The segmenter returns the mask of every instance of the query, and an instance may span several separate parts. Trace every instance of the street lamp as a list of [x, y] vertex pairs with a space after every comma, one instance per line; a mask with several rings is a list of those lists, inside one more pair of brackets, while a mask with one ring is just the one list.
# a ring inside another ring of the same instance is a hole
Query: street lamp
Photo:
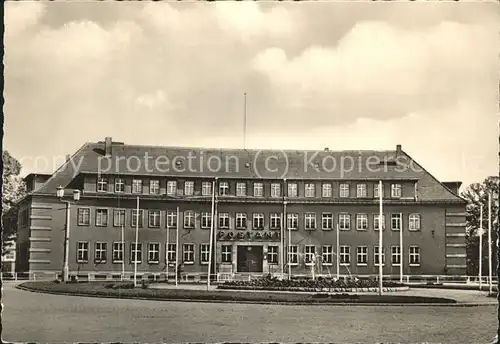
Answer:
[[[69, 280], [69, 248], [70, 226], [70, 212], [71, 200], [63, 200], [64, 194], [64, 188], [61, 186], [57, 186], [57, 196], [61, 202], [66, 204], [66, 220], [65, 231], [64, 254], [64, 260], [62, 272], [63, 281], [66, 282]], [[76, 202], [80, 200], [80, 190], [73, 190], [73, 201]]]

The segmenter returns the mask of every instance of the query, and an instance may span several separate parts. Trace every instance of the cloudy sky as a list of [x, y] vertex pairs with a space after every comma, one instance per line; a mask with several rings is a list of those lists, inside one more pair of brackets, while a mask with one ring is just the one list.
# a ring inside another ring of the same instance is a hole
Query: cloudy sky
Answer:
[[243, 94], [247, 92], [247, 148], [360, 149], [395, 149], [396, 143], [441, 180], [458, 180], [471, 183], [498, 172], [498, 65], [500, 16], [495, 3], [472, 3], [320, 2], [298, 3], [212, 2], [208, 3], [110, 2], [85, 3], [51, 2], [7, 2], [5, 18], [5, 128], [4, 147], [25, 164], [23, 173], [52, 171], [56, 166], [33, 162], [37, 156], [52, 161], [76, 151], [84, 142], [102, 140], [106, 137], [132, 144], [243, 147]]

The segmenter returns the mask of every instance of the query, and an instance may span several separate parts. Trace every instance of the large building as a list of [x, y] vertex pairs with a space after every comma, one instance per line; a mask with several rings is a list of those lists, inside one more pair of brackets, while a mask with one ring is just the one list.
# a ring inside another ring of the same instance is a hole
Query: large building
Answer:
[[[74, 190], [81, 190], [81, 198], [70, 206], [69, 270], [72, 274], [133, 272], [136, 253], [138, 273], [173, 273], [172, 262], [182, 262], [188, 275], [206, 278], [208, 269], [212, 212], [214, 203], [214, 264], [217, 272], [262, 274], [288, 272], [288, 265], [292, 275], [308, 275], [314, 261], [319, 273], [336, 275], [338, 258], [340, 275], [374, 275], [378, 274], [379, 214], [379, 191], [383, 200], [383, 274], [398, 276], [402, 260], [404, 275], [464, 275], [466, 266], [465, 235], [465, 202], [458, 194], [460, 182], [440, 182], [402, 150], [399, 144], [394, 151], [288, 151], [186, 148], [129, 145], [106, 138], [101, 142], [85, 144], [51, 175], [30, 174], [26, 178], [29, 194], [20, 203], [16, 271], [21, 272], [59, 272], [63, 266], [66, 207], [56, 195], [59, 186], [66, 190], [64, 198], [69, 201]], [[134, 245], [138, 227], [138, 247]]]

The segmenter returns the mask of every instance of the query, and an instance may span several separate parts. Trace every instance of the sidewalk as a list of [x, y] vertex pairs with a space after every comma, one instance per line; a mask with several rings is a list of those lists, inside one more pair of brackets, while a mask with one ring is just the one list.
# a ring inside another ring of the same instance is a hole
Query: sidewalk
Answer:
[[[404, 291], [384, 292], [384, 295], [397, 295], [447, 298], [456, 300], [459, 304], [476, 305], [493, 305], [497, 304], [497, 299], [493, 297], [487, 297], [488, 292], [472, 290], [439, 289], [420, 288], [416, 287], [410, 287], [410, 290]], [[176, 288], [175, 284], [151, 284], [149, 288], [166, 289], [202, 290], [207, 291], [207, 285], [199, 285], [179, 284]], [[315, 294], [316, 292], [279, 291], [255, 290], [237, 290], [239, 292], [248, 292], [259, 293], [257, 292], [274, 293]], [[217, 285], [211, 285], [208, 290], [211, 291], [234, 291], [236, 290], [221, 289], [217, 289]], [[363, 295], [370, 294], [374, 294], [374, 292], [354, 292], [354, 294]]]

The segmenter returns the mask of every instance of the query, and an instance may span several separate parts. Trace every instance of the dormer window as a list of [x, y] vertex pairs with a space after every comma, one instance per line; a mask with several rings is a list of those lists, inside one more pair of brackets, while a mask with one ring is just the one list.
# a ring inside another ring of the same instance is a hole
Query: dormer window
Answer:
[[103, 177], [99, 177], [97, 181], [97, 191], [100, 192], [107, 192], [108, 190], [108, 182], [107, 178]]

